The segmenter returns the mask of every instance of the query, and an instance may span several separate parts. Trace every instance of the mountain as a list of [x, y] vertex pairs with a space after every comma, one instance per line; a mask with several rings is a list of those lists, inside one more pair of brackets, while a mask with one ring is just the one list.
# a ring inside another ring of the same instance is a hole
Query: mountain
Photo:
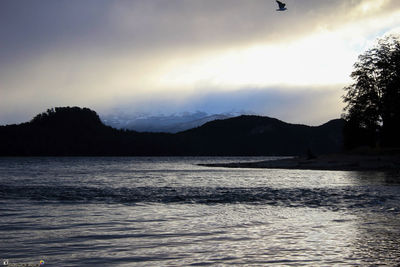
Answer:
[[176, 134], [182, 139], [186, 141], [183, 145], [193, 154], [206, 155], [295, 155], [307, 153], [308, 150], [314, 153], [329, 153], [341, 151], [343, 142], [342, 132], [344, 121], [340, 119], [333, 120], [320, 126], [314, 127], [304, 125], [292, 124], [286, 123], [277, 119], [267, 117], [242, 115], [242, 116], [221, 120], [212, 121], [200, 127]]
[[308, 150], [318, 154], [322, 153], [339, 152], [342, 148], [343, 139], [342, 132], [344, 121], [339, 119], [331, 121], [323, 125], [316, 127], [286, 123], [277, 119], [266, 117], [245, 115], [237, 117], [208, 122], [199, 127], [173, 134], [169, 133], [144, 133], [128, 130], [119, 130], [103, 124], [96, 112], [86, 108], [70, 107], [54, 108], [38, 115], [29, 122], [17, 125], [0, 126], [0, 156], [182, 156], [186, 155], [211, 156], [232, 156], [241, 155], [245, 156], [266, 155], [294, 155], [305, 154]]
[[140, 132], [162, 132], [175, 133], [200, 126], [207, 122], [218, 119], [226, 119], [235, 116], [235, 113], [217, 114], [212, 115], [198, 111], [193, 113], [185, 112], [176, 114], [166, 115], [129, 114], [120, 111], [110, 115], [103, 115], [101, 118], [103, 122], [107, 125], [117, 129], [123, 129], [134, 130]]

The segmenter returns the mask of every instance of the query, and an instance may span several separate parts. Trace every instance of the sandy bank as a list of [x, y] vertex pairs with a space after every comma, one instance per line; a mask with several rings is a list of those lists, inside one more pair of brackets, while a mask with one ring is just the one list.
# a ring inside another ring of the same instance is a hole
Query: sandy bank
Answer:
[[314, 159], [298, 158], [294, 158], [275, 160], [268, 161], [250, 162], [243, 163], [239, 162], [229, 163], [207, 164], [200, 164], [201, 166], [214, 167], [243, 168], [258, 168], [281, 169], [296, 169], [319, 170], [338, 170], [353, 171], [376, 170], [400, 170], [400, 155], [365, 155], [343, 154], [337, 154], [333, 155], [326, 155], [320, 156]]

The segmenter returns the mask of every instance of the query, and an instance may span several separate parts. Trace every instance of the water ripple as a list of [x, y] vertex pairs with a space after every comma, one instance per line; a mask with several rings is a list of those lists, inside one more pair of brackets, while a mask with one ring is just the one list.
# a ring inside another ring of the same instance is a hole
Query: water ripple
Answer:
[[238, 203], [253, 204], [262, 204], [276, 206], [299, 207], [325, 207], [330, 209], [379, 207], [386, 203], [385, 207], [389, 210], [399, 211], [399, 207], [387, 205], [389, 202], [398, 203], [399, 193], [399, 188], [387, 188], [383, 187], [379, 190], [371, 190], [367, 187], [360, 186], [329, 188], [273, 188], [267, 187], [245, 188], [239, 187], [235, 188], [221, 187], [157, 187], [113, 188], [109, 187], [101, 188], [96, 187], [52, 186], [16, 186], [0, 185], [0, 199], [25, 199], [39, 201], [81, 202], [132, 203], [148, 202], [153, 203], [179, 203], [210, 204], [234, 204]]

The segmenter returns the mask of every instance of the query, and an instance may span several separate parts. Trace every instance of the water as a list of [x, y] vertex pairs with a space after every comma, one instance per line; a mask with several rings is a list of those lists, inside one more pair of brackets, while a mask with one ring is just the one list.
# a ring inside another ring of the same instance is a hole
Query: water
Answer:
[[166, 266], [215, 265], [303, 265], [318, 266], [381, 265], [395, 266], [400, 264], [400, 174], [395, 172], [359, 172], [212, 168], [196, 166], [200, 163], [230, 162], [260, 160], [260, 158], [0, 158], [0, 259], [8, 259], [11, 264], [36, 264], [45, 259], [45, 266]]

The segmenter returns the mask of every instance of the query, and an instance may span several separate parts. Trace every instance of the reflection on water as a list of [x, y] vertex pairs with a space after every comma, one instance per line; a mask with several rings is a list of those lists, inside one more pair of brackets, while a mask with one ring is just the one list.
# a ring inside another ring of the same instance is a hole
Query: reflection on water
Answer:
[[356, 235], [353, 241], [353, 257], [364, 259], [364, 263], [375, 265], [398, 266], [400, 263], [400, 256], [399, 239], [400, 235], [399, 222], [400, 214], [393, 214], [393, 216], [388, 216], [385, 214], [373, 214], [373, 217], [369, 214], [363, 214], [358, 217], [357, 224]]
[[398, 173], [370, 172], [349, 172], [231, 169], [198, 167], [195, 163], [249, 159], [201, 158], [18, 158], [0, 160], [0, 258], [8, 258], [10, 262], [29, 263], [44, 259], [47, 266], [174, 266], [232, 264], [313, 266], [352, 265], [371, 265], [382, 264], [393, 266], [400, 265], [400, 190]]

